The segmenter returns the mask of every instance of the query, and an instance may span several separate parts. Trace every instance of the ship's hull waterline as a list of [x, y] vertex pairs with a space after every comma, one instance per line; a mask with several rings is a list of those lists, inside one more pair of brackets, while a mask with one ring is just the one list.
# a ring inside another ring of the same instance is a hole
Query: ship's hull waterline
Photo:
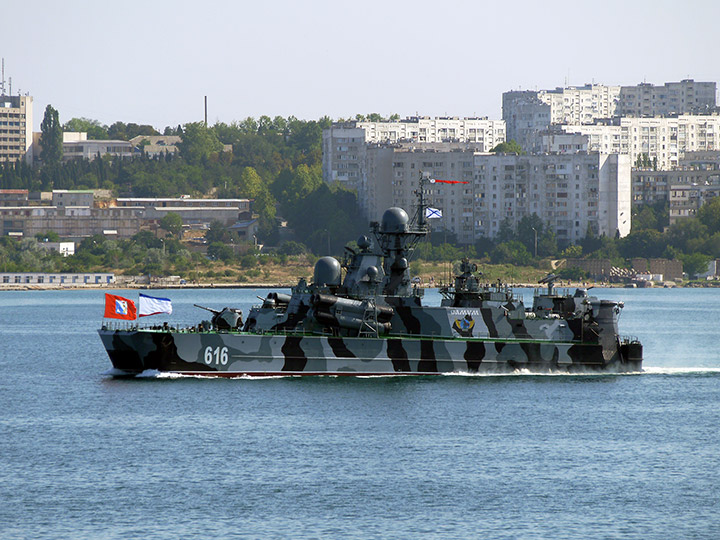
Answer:
[[412, 337], [342, 337], [307, 335], [265, 335], [241, 332], [186, 332], [137, 329], [120, 330], [100, 329], [99, 333], [118, 376], [132, 376], [147, 370], [179, 374], [224, 377], [262, 376], [325, 375], [342, 376], [423, 375], [450, 373], [511, 373], [519, 370], [539, 373], [558, 372], [576, 373], [595, 372], [625, 373], [641, 371], [642, 347], [639, 343], [626, 343], [611, 347], [595, 344], [536, 340], [459, 338], [447, 339]]

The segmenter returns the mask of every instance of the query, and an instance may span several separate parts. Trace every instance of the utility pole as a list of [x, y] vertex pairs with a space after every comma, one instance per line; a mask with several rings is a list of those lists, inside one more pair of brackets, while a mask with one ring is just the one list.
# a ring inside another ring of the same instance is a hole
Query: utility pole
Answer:
[[207, 126], [207, 96], [204, 96], [204, 122], [206, 128]]

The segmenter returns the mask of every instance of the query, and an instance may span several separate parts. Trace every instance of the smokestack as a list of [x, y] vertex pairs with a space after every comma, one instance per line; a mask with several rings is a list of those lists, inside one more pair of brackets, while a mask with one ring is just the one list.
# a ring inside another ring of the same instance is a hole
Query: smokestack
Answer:
[[207, 96], [205, 96], [204, 99], [204, 119], [205, 127], [207, 127]]

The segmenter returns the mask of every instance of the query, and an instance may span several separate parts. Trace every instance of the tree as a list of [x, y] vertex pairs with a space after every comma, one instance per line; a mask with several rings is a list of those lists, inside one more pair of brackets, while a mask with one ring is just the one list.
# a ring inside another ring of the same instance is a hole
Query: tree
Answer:
[[514, 231], [512, 225], [510, 218], [506, 217], [501, 222], [496, 237], [496, 241], [499, 243], [509, 242], [517, 239]]
[[692, 244], [697, 241], [704, 242], [707, 238], [707, 227], [699, 220], [695, 218], [686, 218], [678, 221], [670, 227], [666, 235], [667, 243], [672, 246], [685, 253], [690, 253], [694, 251]]
[[227, 263], [232, 261], [234, 258], [234, 253], [232, 247], [225, 244], [221, 242], [213, 242], [208, 246], [207, 253], [210, 258], [214, 260], [221, 260]]
[[[540, 217], [534, 213], [519, 220], [517, 227], [517, 239], [522, 242], [530, 253], [535, 253], [535, 245], [536, 237], [538, 240], [538, 249], [539, 247], [539, 243], [543, 238], [545, 231], [545, 225]], [[540, 253], [539, 248], [537, 253]]]
[[35, 238], [40, 242], [60, 242], [60, 237], [57, 232], [50, 230], [45, 232], [35, 234]]
[[499, 144], [494, 147], [490, 151], [494, 153], [514, 153], [519, 155], [523, 155], [525, 153], [520, 145], [513, 139]]
[[706, 272], [708, 268], [708, 264], [710, 257], [701, 253], [693, 253], [679, 256], [683, 263], [683, 270], [691, 277], [695, 277], [699, 274]]
[[178, 144], [179, 149], [182, 156], [188, 163], [195, 164], [201, 163], [203, 159], [208, 157], [212, 154], [222, 151], [223, 145], [213, 130], [207, 127], [201, 122], [189, 123], [184, 125], [184, 133], [182, 142]]
[[88, 139], [99, 140], [105, 140], [109, 138], [107, 127], [96, 120], [85, 118], [73, 118], [63, 125], [63, 131], [76, 132], [86, 132]]
[[63, 154], [63, 133], [61, 124], [60, 124], [58, 111], [48, 104], [45, 110], [44, 118], [41, 124], [41, 137], [40, 142], [42, 149], [40, 157], [45, 164], [57, 164], [61, 162]]
[[709, 234], [711, 234], [720, 231], [720, 197], [715, 197], [715, 198], [701, 206], [697, 213], [697, 217], [700, 222], [707, 227]]
[[174, 212], [168, 212], [160, 221], [160, 227], [175, 237], [178, 236], [182, 229], [183, 221], [180, 215]]
[[493, 263], [506, 263], [523, 266], [528, 265], [532, 259], [531, 255], [523, 244], [518, 241], [515, 240], [498, 244], [491, 254], [491, 259]]
[[639, 257], [646, 257], [653, 258], [662, 257], [666, 244], [665, 240], [659, 231], [652, 229], [644, 229], [630, 234], [619, 241], [620, 254], [626, 258]]

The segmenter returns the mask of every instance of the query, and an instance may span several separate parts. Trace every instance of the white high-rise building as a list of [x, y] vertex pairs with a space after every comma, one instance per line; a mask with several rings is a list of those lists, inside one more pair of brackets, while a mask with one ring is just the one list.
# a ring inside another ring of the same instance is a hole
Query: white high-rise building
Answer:
[[572, 124], [576, 125], [591, 124], [600, 119], [631, 116], [640, 117], [665, 116], [675, 114], [709, 112], [716, 106], [716, 82], [698, 82], [688, 79], [657, 86], [645, 82], [636, 86], [610, 86], [591, 84], [577, 87], [572, 86], [550, 90], [526, 91], [512, 91], [503, 93], [503, 117], [507, 126], [507, 138], [516, 140], [526, 151], [533, 152], [540, 151], [540, 134], [552, 124]]
[[458, 149], [440, 152], [429, 148], [419, 149], [379, 146], [368, 150], [368, 176], [365, 206], [368, 219], [379, 220], [385, 209], [391, 206], [400, 206], [413, 213], [420, 172], [428, 173], [435, 178], [465, 181], [469, 184], [434, 184], [429, 188], [432, 205], [442, 210], [443, 219], [431, 221], [433, 227], [455, 233], [460, 243], [472, 243], [479, 238], [496, 236], [504, 219], [514, 226], [524, 217], [535, 214], [542, 219], [562, 243], [576, 242], [585, 237], [589, 229], [599, 235], [629, 235], [631, 224], [631, 169], [629, 156], [594, 153], [539, 155], [498, 155]]
[[566, 134], [578, 134], [587, 136], [587, 150], [593, 152], [628, 154], [633, 165], [637, 164], [639, 156], [645, 157], [658, 169], [665, 170], [677, 167], [681, 156], [685, 152], [720, 150], [720, 115], [682, 115], [678, 117], [654, 118], [624, 117], [611, 124], [577, 125], [559, 126]]
[[33, 98], [29, 96], [16, 96], [0, 95], [0, 163], [7, 162], [14, 162], [24, 159], [29, 162], [33, 161], [31, 149], [33, 139], [32, 131], [33, 123]]

